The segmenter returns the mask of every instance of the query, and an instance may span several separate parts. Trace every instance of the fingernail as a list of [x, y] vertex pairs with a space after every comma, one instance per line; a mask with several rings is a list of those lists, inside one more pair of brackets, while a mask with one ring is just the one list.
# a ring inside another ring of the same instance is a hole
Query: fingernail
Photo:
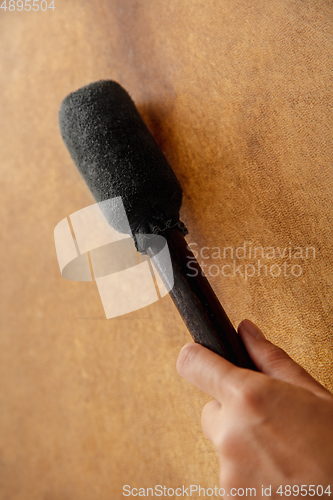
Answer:
[[265, 339], [265, 337], [261, 330], [257, 327], [254, 323], [247, 319], [245, 319], [240, 323], [242, 324], [244, 329], [252, 336], [258, 339]]

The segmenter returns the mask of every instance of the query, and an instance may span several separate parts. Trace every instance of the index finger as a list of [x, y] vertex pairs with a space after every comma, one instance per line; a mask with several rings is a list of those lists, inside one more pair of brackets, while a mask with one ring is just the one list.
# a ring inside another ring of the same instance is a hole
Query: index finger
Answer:
[[213, 397], [221, 403], [226, 400], [231, 393], [245, 381], [245, 377], [251, 376], [251, 371], [236, 366], [210, 350], [196, 343], [188, 343], [182, 348], [177, 361], [177, 370], [180, 375], [201, 390]]

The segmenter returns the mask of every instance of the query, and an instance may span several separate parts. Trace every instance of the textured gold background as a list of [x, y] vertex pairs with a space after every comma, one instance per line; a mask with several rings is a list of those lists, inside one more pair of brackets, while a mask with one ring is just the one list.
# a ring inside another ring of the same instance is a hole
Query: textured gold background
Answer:
[[129, 91], [184, 188], [182, 219], [190, 230], [188, 241], [203, 246], [239, 246], [248, 240], [264, 246], [315, 246], [318, 258], [303, 262], [302, 278], [211, 278], [211, 283], [235, 325], [245, 316], [257, 322], [270, 339], [282, 347], [332, 391], [332, 266], [331, 231], [333, 219], [332, 110], [332, 5], [331, 1], [157, 0], [55, 0], [55, 12], [0, 12], [0, 64], [1, 274], [0, 447], [1, 499], [98, 500], [122, 498], [122, 485], [140, 486], [198, 484], [206, 487], [218, 484], [218, 464], [213, 448], [200, 431], [200, 412], [208, 398], [179, 377], [174, 366], [180, 347], [190, 338], [169, 297], [139, 311], [106, 321], [95, 283], [74, 283], [61, 278], [54, 248], [53, 229], [66, 216], [94, 202], [69, 156], [59, 134], [57, 118], [60, 102], [70, 92], [97, 79], [114, 78]]

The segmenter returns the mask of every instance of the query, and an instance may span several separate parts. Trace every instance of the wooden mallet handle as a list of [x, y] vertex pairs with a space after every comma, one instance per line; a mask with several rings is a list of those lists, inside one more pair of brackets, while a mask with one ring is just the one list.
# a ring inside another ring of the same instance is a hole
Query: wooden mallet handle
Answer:
[[[194, 341], [208, 348], [240, 367], [256, 370], [255, 366], [248, 354], [241, 339], [237, 333], [194, 256], [180, 231], [176, 229], [168, 229], [159, 234], [167, 240], [173, 269], [173, 276], [174, 284], [169, 293], [188, 329]], [[168, 273], [165, 272], [164, 260], [159, 259], [160, 240], [153, 240], [147, 250], [148, 255], [154, 258], [154, 264], [162, 280], [169, 290]], [[191, 269], [187, 266], [191, 261]]]

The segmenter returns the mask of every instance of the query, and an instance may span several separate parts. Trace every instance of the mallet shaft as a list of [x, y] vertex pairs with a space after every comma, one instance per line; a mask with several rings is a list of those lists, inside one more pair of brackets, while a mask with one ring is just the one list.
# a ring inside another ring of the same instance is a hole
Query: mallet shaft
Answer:
[[[175, 229], [168, 229], [159, 234], [165, 238], [168, 244], [173, 270], [174, 285], [169, 293], [189, 331], [194, 341], [210, 349], [238, 366], [245, 368], [256, 369], [236, 331], [195, 258], [179, 230]], [[155, 247], [153, 238], [151, 246], [147, 248], [147, 252], [150, 257], [154, 257], [154, 264], [166, 286], [168, 285], [163, 261], [159, 260], [158, 255], [160, 248]], [[187, 266], [191, 261], [191, 269]]]

